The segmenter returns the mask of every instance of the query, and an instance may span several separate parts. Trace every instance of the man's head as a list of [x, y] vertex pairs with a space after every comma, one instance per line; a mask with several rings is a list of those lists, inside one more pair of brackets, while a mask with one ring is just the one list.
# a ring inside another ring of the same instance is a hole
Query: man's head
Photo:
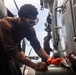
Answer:
[[37, 16], [38, 14], [37, 8], [34, 8], [36, 7], [30, 4], [26, 4], [22, 6], [18, 12], [19, 17], [22, 18], [20, 17], [29, 18], [31, 16]]
[[38, 13], [37, 8], [34, 6], [30, 4], [26, 4], [22, 6], [18, 12], [19, 17], [22, 18], [26, 19], [26, 22], [32, 26], [33, 25], [35, 25], [35, 22], [39, 19], [37, 17]]

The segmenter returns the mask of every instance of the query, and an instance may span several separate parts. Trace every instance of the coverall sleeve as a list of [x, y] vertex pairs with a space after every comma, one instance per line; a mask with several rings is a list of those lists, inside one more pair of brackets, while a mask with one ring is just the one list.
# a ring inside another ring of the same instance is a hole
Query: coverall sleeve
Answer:
[[41, 47], [40, 45], [40, 42], [39, 42], [37, 37], [36, 34], [35, 30], [36, 29], [32, 28], [29, 30], [28, 31], [26, 34], [26, 37], [30, 42], [31, 45], [37, 53], [38, 49], [39, 51]]

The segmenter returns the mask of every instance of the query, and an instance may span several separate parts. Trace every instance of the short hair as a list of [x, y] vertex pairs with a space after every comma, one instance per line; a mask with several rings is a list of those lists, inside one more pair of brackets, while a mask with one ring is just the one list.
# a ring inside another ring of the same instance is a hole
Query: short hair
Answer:
[[37, 16], [38, 14], [37, 8], [31, 4], [26, 4], [22, 6], [18, 12], [18, 15], [21, 19], [21, 17], [28, 18], [30, 17], [28, 16]]

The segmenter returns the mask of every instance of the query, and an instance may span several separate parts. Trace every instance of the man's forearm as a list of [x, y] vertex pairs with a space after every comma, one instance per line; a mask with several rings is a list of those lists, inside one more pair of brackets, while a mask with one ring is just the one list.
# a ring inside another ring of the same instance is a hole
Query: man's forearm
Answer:
[[40, 48], [41, 49], [37, 51], [37, 53], [40, 57], [46, 61], [50, 56], [48, 55], [44, 49]]
[[20, 62], [34, 69], [35, 63], [31, 62], [31, 60], [25, 56], [22, 52], [18, 52], [18, 53], [14, 58]]

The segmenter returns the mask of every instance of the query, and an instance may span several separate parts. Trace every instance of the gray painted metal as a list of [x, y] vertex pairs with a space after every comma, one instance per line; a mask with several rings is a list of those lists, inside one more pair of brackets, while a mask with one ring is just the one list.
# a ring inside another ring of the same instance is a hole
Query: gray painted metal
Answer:
[[1, 19], [7, 16], [7, 10], [2, 0], [0, 0], [0, 19]]
[[45, 72], [41, 72], [35, 71], [35, 75], [76, 75], [75, 70], [73, 74], [70, 69], [65, 67], [57, 66], [49, 66], [47, 71]]
[[[65, 50], [69, 54], [70, 52], [73, 52], [76, 53], [76, 42], [74, 41], [74, 37], [76, 37], [76, 23], [75, 22], [76, 22], [76, 13], [75, 12], [76, 12], [76, 0], [63, 0], [63, 3], [60, 4], [60, 2], [61, 0], [57, 0], [58, 2], [57, 2], [57, 7], [61, 6], [62, 5], [66, 7], [64, 9], [66, 10], [63, 12], [63, 11], [60, 11], [60, 12], [55, 13], [58, 15], [57, 15], [55, 20], [58, 22], [56, 24], [58, 27], [61, 27], [61, 29], [58, 30], [58, 33], [59, 33], [60, 42], [59, 41], [58, 50], [61, 50], [62, 51], [62, 50]], [[65, 48], [63, 49], [63, 47], [65, 43]], [[66, 4], [65, 5], [63, 5], [66, 2]], [[64, 43], [62, 42], [63, 39]], [[63, 8], [62, 9], [63, 10]], [[66, 1], [67, 1], [67, 2]], [[54, 7], [55, 8], [55, 7]]]
[[[59, 35], [59, 39], [60, 39], [57, 50], [59, 51], [60, 57], [64, 57], [65, 56], [71, 52], [74, 52], [76, 54], [76, 40], [75, 42], [76, 38], [76, 0], [54, 0], [53, 7], [53, 12], [52, 10], [53, 18], [52, 32], [53, 34], [53, 43], [57, 40], [55, 40], [57, 37], [57, 33]], [[73, 55], [73, 60], [71, 61], [73, 66], [72, 67], [70, 68], [68, 68], [61, 66], [49, 66], [47, 71], [45, 72], [41, 72], [35, 71], [35, 75], [76, 75], [76, 66], [74, 69], [74, 67], [76, 63], [76, 56], [75, 54], [75, 58]], [[51, 9], [51, 4], [50, 6], [52, 0], [47, 0], [49, 8]], [[56, 8], [62, 6], [62, 5], [64, 6], [58, 9], [60, 11], [56, 11]], [[55, 31], [57, 26], [58, 30], [56, 31]], [[71, 69], [72, 68], [73, 69], [73, 73]], [[52, 11], [50, 9], [50, 12]], [[44, 0], [45, 1], [46, 3], [46, 0]], [[75, 37], [75, 41], [74, 39]], [[65, 50], [65, 54], [64, 52]], [[51, 2], [48, 2], [49, 1]], [[73, 61], [75, 62], [72, 62]]]

